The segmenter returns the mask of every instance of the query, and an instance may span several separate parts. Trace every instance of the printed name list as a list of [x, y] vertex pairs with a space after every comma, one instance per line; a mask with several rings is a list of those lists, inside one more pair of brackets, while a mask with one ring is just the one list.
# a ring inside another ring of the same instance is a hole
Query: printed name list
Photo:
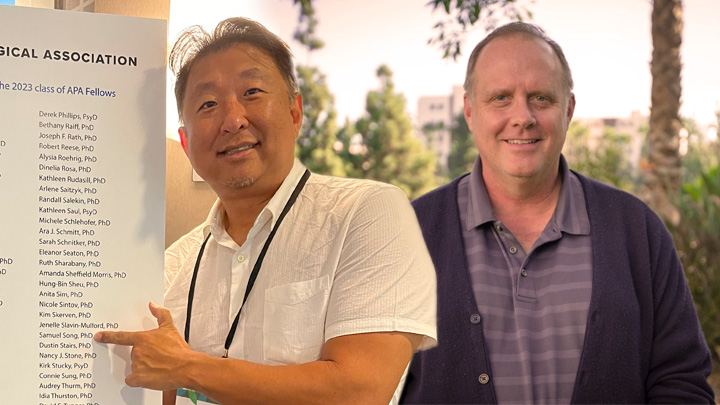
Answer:
[[[0, 48], [0, 121], [5, 129], [0, 132], [0, 219], [0, 322], [5, 328], [0, 337], [0, 385], [3, 403], [108, 405], [159, 403], [159, 393], [125, 386], [124, 379], [129, 370], [129, 349], [95, 343], [92, 336], [100, 330], [143, 330], [151, 328], [153, 320], [146, 309], [149, 300], [161, 302], [164, 237], [164, 76], [165, 62], [165, 22], [116, 16], [0, 6], [0, 37], [17, 45]], [[42, 56], [47, 49], [72, 49], [67, 59]], [[44, 27], [44, 34], [37, 36], [23, 28], [30, 24]], [[95, 55], [102, 55], [104, 63], [98, 62]]]

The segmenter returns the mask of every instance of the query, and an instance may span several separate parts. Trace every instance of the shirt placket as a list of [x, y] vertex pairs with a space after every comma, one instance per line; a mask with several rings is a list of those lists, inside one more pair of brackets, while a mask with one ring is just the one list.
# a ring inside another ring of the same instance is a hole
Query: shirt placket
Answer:
[[522, 248], [521, 245], [514, 235], [498, 220], [493, 223], [494, 232], [497, 238], [499, 246], [502, 251], [505, 258], [506, 262], [514, 288], [514, 294], [515, 300], [523, 302], [533, 303], [537, 302], [537, 293], [534, 279], [532, 273], [528, 271], [528, 267], [532, 252], [529, 256]]
[[[234, 252], [231, 267], [232, 280], [231, 293], [231, 301], [230, 310], [228, 314], [228, 325], [232, 325], [240, 309], [252, 270], [258, 250], [257, 244], [262, 245], [269, 232], [264, 229], [269, 224], [271, 215], [267, 210], [263, 210], [248, 234], [245, 243]], [[238, 326], [235, 333], [232, 344], [233, 351], [243, 358], [245, 357], [244, 343], [245, 339], [245, 321], [247, 317], [241, 315]]]

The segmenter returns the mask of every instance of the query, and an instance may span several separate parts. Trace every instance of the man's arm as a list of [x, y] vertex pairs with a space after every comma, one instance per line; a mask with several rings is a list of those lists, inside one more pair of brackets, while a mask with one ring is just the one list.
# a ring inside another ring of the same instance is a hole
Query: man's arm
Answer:
[[701, 330], [691, 294], [686, 281], [685, 275], [669, 234], [660, 223], [659, 227], [662, 231], [658, 235], [654, 249], [657, 253], [652, 264], [655, 269], [653, 281], [655, 318], [653, 334], [653, 344], [649, 371], [646, 381], [647, 400], [651, 403], [683, 402], [688, 403], [714, 403], [713, 391], [707, 382], [707, 378], [712, 369], [710, 352]]
[[149, 308], [158, 321], [159, 327], [150, 331], [138, 332], [98, 332], [94, 338], [100, 342], [133, 346], [132, 353], [132, 372], [126, 379], [127, 385], [167, 391], [182, 388], [194, 389], [223, 404], [246, 403], [354, 403], [385, 404], [389, 402], [412, 355], [422, 339], [419, 335], [404, 333], [369, 333], [341, 336], [328, 340], [323, 347], [320, 360], [297, 365], [277, 366], [260, 365], [241, 360], [214, 357], [203, 353], [192, 351], [174, 327], [169, 310], [151, 304]]

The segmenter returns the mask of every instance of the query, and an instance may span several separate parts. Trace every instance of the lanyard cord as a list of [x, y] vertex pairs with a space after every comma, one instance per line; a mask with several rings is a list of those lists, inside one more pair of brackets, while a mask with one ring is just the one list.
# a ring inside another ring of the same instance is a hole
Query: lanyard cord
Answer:
[[[306, 169], [303, 175], [283, 209], [269, 235], [261, 251], [250, 275], [242, 303], [234, 320], [227, 336], [224, 347], [225, 348], [223, 358], [227, 358], [229, 348], [232, 342], [238, 325], [241, 312], [253, 287], [267, 251], [282, 221], [298, 197], [310, 175], [310, 171]], [[195, 287], [201, 261], [205, 247], [210, 237], [209, 233], [200, 249], [195, 265], [188, 295], [187, 311], [185, 329], [185, 341], [189, 343], [190, 327], [193, 300]]]

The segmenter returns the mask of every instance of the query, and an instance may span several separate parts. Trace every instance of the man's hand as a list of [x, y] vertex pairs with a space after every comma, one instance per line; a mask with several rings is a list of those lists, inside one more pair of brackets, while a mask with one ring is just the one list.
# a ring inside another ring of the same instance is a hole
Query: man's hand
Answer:
[[99, 342], [131, 346], [132, 373], [126, 377], [125, 382], [130, 386], [147, 388], [157, 390], [172, 390], [183, 386], [179, 378], [179, 371], [187, 364], [187, 360], [195, 354], [180, 335], [174, 325], [169, 310], [150, 302], [149, 307], [151, 313], [157, 319], [158, 328], [153, 330], [138, 332], [113, 332], [105, 331], [96, 333], [93, 338]]
[[202, 393], [221, 403], [318, 403], [322, 404], [357, 403], [388, 403], [412, 355], [422, 338], [418, 335], [398, 332], [380, 332], [345, 335], [329, 339], [324, 345], [319, 360], [301, 364], [278, 366], [263, 365], [241, 360], [216, 357], [191, 350], [174, 326], [168, 310], [150, 303], [150, 310], [158, 322], [158, 329], [140, 332], [97, 332], [94, 339], [99, 342], [132, 346], [132, 372], [125, 380], [128, 385], [164, 391], [164, 400], [171, 404], [175, 397], [173, 390], [183, 387]]

